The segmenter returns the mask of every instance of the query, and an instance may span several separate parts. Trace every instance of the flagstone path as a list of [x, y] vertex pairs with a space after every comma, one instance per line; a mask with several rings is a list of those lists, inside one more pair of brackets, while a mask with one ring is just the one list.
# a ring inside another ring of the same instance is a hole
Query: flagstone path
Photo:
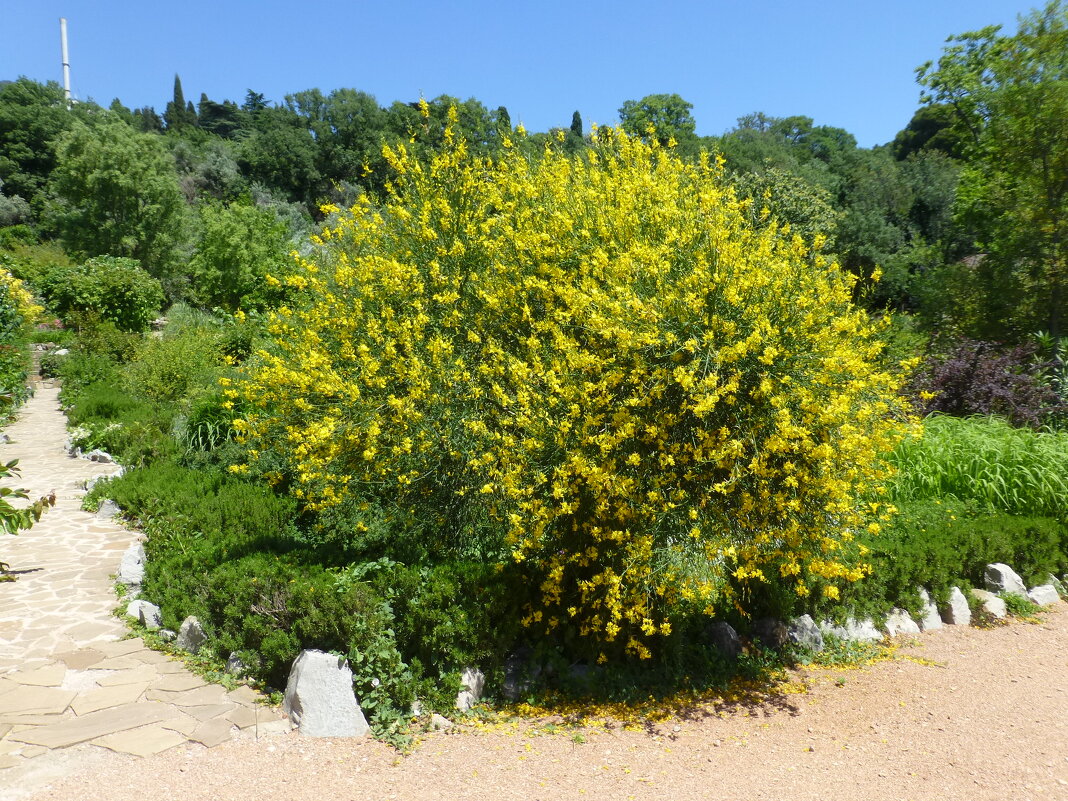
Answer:
[[0, 560], [8, 563], [17, 581], [0, 583], [0, 797], [17, 784], [19, 775], [47, 770], [49, 761], [71, 762], [70, 749], [102, 749], [146, 757], [176, 747], [213, 747], [232, 738], [289, 731], [279, 712], [256, 703], [260, 697], [247, 686], [230, 692], [206, 682], [166, 655], [146, 648], [140, 638], [124, 639], [129, 629], [112, 613], [118, 604], [112, 585], [123, 551], [140, 536], [114, 520], [80, 510], [86, 479], [118, 472], [118, 466], [72, 457], [66, 451], [66, 420], [59, 406], [57, 387], [38, 380], [35, 394], [20, 411], [18, 420], [4, 430], [11, 442], [0, 444], [0, 461], [18, 459], [21, 475], [5, 484], [26, 488], [32, 498], [55, 493], [55, 504], [32, 529], [15, 536], [0, 533]]

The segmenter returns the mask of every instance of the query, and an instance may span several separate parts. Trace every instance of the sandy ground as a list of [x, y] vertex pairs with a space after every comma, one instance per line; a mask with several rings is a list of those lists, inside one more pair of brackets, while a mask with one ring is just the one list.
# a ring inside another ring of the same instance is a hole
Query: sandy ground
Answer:
[[638, 731], [588, 729], [548, 735], [534, 724], [522, 723], [486, 732], [432, 733], [406, 758], [376, 741], [315, 740], [292, 734], [258, 740], [242, 739], [210, 750], [189, 745], [146, 759], [96, 753], [86, 762], [73, 750], [64, 766], [30, 780], [35, 787], [8, 788], [8, 794], [53, 801], [85, 801], [154, 798], [176, 801], [247, 799], [586, 799], [850, 799], [1068, 800], [1068, 607], [1060, 604], [1037, 624], [1017, 623], [989, 630], [947, 628], [910, 639], [899, 659], [848, 672], [811, 671], [801, 674], [811, 686], [807, 693], [776, 696], [760, 704], [716, 708]]

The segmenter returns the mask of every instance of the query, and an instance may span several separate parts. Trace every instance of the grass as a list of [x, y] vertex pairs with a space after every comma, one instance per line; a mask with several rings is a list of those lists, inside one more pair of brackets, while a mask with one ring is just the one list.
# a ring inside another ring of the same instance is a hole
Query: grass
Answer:
[[891, 460], [900, 471], [890, 487], [890, 497], [895, 503], [931, 499], [956, 499], [976, 502], [990, 508], [1018, 515], [1064, 517], [1068, 512], [1068, 432], [1038, 432], [1024, 428], [1014, 428], [1003, 419], [990, 417], [957, 418], [935, 414], [925, 420], [923, 437], [904, 442], [893, 454]]

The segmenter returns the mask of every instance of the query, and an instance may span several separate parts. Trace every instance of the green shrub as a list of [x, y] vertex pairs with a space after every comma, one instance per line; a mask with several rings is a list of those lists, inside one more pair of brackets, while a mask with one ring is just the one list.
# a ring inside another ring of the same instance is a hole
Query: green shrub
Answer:
[[[84, 450], [103, 449], [124, 464], [138, 465], [158, 459], [175, 452], [177, 448], [169, 433], [170, 421], [169, 414], [142, 398], [132, 395], [116, 383], [107, 380], [81, 386], [78, 392], [67, 396], [69, 422], [74, 427], [71, 437], [72, 443]], [[67, 368], [64, 363], [61, 373]]]
[[125, 332], [145, 331], [158, 313], [164, 298], [161, 284], [132, 259], [108, 256], [98, 256], [76, 266], [56, 266], [37, 279], [36, 285], [49, 308], [66, 320], [74, 313], [91, 311], [112, 322]]
[[223, 366], [220, 334], [216, 328], [202, 325], [175, 326], [170, 320], [161, 338], [146, 338], [125, 372], [127, 385], [134, 392], [159, 403], [174, 404], [215, 392], [218, 386], [217, 380]]
[[104, 318], [97, 311], [73, 312], [67, 319], [75, 331], [75, 349], [83, 353], [104, 356], [118, 364], [126, 363], [133, 358], [143, 338], [141, 334], [122, 330], [112, 321]]
[[19, 344], [0, 344], [0, 415], [6, 415], [19, 405], [28, 397], [29, 391], [26, 383], [28, 375], [29, 360], [26, 348]]
[[390, 564], [383, 569], [368, 571], [366, 565], [361, 565], [357, 574], [368, 573], [370, 582], [379, 595], [389, 600], [394, 614], [394, 628], [399, 647], [407, 660], [419, 662], [441, 673], [460, 670], [469, 665], [477, 665], [486, 671], [498, 665], [521, 633], [518, 622], [523, 604], [530, 600], [530, 593], [524, 593], [515, 570], [503, 571], [485, 563], [452, 562], [430, 566], [409, 566]]
[[984, 586], [983, 575], [987, 564], [1001, 562], [1012, 565], [1030, 586], [1045, 582], [1047, 574], [1061, 575], [1068, 566], [1068, 524], [1063, 519], [995, 513], [975, 502], [935, 500], [905, 504], [889, 526], [876, 536], [865, 535], [863, 542], [871, 551], [868, 557], [873, 569], [868, 579], [849, 588], [837, 610], [823, 603], [818, 610], [828, 614], [836, 612], [884, 612], [893, 606], [901, 606], [915, 612], [919, 610], [918, 587], [926, 587], [937, 599], [945, 599], [951, 586]]
[[57, 361], [53, 362], [55, 373], [62, 381], [60, 399], [64, 405], [68, 407], [73, 404], [78, 395], [88, 386], [99, 383], [119, 386], [121, 381], [118, 364], [111, 358], [105, 355], [86, 353], [76, 350]]
[[72, 268], [74, 263], [61, 248], [51, 243], [38, 244], [34, 243], [17, 243], [7, 245], [8, 251], [0, 253], [0, 267], [7, 270], [17, 278], [28, 283], [39, 294], [43, 293], [41, 287], [45, 276], [58, 268]]
[[10, 249], [19, 246], [33, 246], [38, 240], [37, 234], [30, 225], [23, 224], [18, 224], [0, 228], [0, 248]]

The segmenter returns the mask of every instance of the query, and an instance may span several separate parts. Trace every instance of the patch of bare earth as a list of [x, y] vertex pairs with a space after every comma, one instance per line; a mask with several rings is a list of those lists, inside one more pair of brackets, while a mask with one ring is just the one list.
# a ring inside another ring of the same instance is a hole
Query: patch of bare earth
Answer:
[[259, 740], [243, 739], [210, 750], [184, 746], [144, 760], [109, 754], [30, 796], [41, 801], [84, 801], [155, 798], [182, 801], [230, 799], [605, 799], [865, 799], [970, 799], [1068, 799], [1068, 608], [1060, 604], [1037, 624], [1018, 623], [989, 630], [951, 628], [919, 636], [900, 652], [923, 661], [901, 659], [847, 672], [808, 671], [809, 693], [785, 695], [756, 707], [739, 706], [660, 724], [647, 731], [587, 729], [575, 743], [572, 732], [545, 736], [533, 723], [484, 732], [432, 733], [408, 758], [375, 741], [312, 740], [296, 734]]

